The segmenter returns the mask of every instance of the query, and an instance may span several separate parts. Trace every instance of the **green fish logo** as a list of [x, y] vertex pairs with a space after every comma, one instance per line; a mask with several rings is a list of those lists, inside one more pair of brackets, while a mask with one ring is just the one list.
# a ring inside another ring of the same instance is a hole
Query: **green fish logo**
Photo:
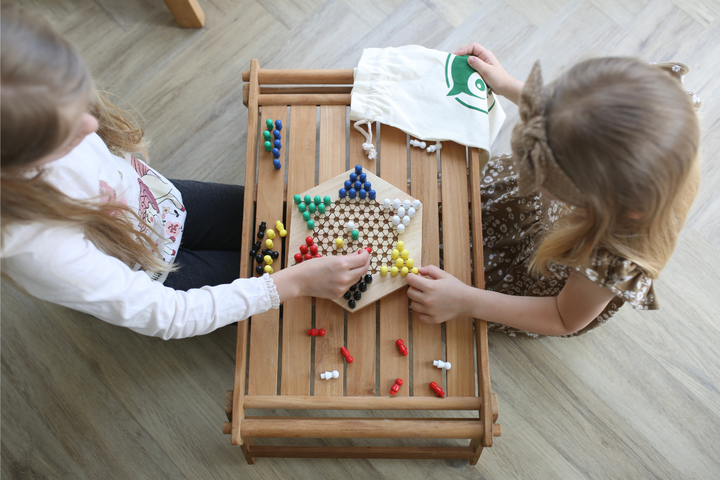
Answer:
[[456, 56], [448, 53], [445, 69], [446, 84], [450, 90], [446, 96], [453, 97], [461, 104], [466, 107], [487, 114], [495, 106], [495, 98], [490, 87], [486, 85], [479, 73], [472, 68], [467, 62], [468, 56]]

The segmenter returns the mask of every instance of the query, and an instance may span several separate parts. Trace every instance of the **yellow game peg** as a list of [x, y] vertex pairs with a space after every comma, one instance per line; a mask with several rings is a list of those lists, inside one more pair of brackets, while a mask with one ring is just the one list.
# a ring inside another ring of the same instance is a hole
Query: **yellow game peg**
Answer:
[[388, 273], [388, 267], [384, 265], [382, 267], [381, 265], [380, 272], [381, 276], [386, 276]]

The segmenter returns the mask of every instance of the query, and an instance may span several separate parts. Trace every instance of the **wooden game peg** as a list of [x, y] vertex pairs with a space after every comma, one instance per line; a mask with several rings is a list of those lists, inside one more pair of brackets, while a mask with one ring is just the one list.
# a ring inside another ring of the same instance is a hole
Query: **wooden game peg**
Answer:
[[343, 357], [345, 357], [347, 363], [352, 363], [353, 361], [353, 357], [349, 355], [349, 353], [347, 349], [343, 346], [340, 350]]
[[400, 386], [402, 386], [403, 382], [403, 380], [399, 378], [398, 378], [393, 386], [391, 387], [390, 394], [394, 396], [399, 390]]
[[398, 339], [396, 342], [396, 344], [398, 347], [403, 356], [407, 356], [409, 353], [408, 349], [407, 348], [404, 344], [404, 342], [402, 339]]

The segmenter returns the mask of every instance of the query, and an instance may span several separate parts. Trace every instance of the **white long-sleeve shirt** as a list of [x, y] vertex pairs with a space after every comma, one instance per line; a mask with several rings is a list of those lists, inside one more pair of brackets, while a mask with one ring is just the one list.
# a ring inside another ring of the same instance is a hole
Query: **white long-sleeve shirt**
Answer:
[[[238, 279], [230, 284], [180, 291], [164, 286], [165, 275], [153, 279], [149, 273], [128, 267], [119, 260], [104, 253], [86, 238], [81, 227], [49, 223], [15, 224], [8, 227], [3, 238], [2, 252], [5, 273], [27, 292], [35, 297], [87, 313], [110, 323], [127, 327], [139, 333], [169, 339], [205, 334], [218, 328], [279, 306], [279, 298], [273, 282], [267, 274], [258, 278]], [[45, 166], [45, 178], [69, 197], [80, 199], [114, 200], [126, 203], [143, 219], [168, 238], [168, 243], [146, 231], [159, 242], [165, 261], [173, 263], [181, 239], [185, 216], [181, 195], [167, 179], [133, 157], [125, 159], [112, 155], [97, 134], [91, 134], [66, 156]], [[148, 227], [138, 223], [137, 230]]]

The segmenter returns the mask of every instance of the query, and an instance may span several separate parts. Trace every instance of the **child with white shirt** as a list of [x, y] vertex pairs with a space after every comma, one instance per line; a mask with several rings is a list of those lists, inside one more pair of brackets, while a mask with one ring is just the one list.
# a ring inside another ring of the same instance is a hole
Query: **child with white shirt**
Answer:
[[144, 152], [143, 133], [130, 116], [107, 101], [95, 89], [90, 73], [77, 50], [49, 25], [16, 6], [3, 6], [1, 36], [2, 182], [1, 186], [3, 275], [35, 297], [69, 307], [141, 333], [169, 339], [200, 335], [279, 306], [282, 301], [299, 296], [338, 298], [368, 269], [369, 255], [363, 250], [357, 255], [326, 257], [256, 278], [239, 279], [243, 187], [176, 180], [171, 181], [131, 154]]

